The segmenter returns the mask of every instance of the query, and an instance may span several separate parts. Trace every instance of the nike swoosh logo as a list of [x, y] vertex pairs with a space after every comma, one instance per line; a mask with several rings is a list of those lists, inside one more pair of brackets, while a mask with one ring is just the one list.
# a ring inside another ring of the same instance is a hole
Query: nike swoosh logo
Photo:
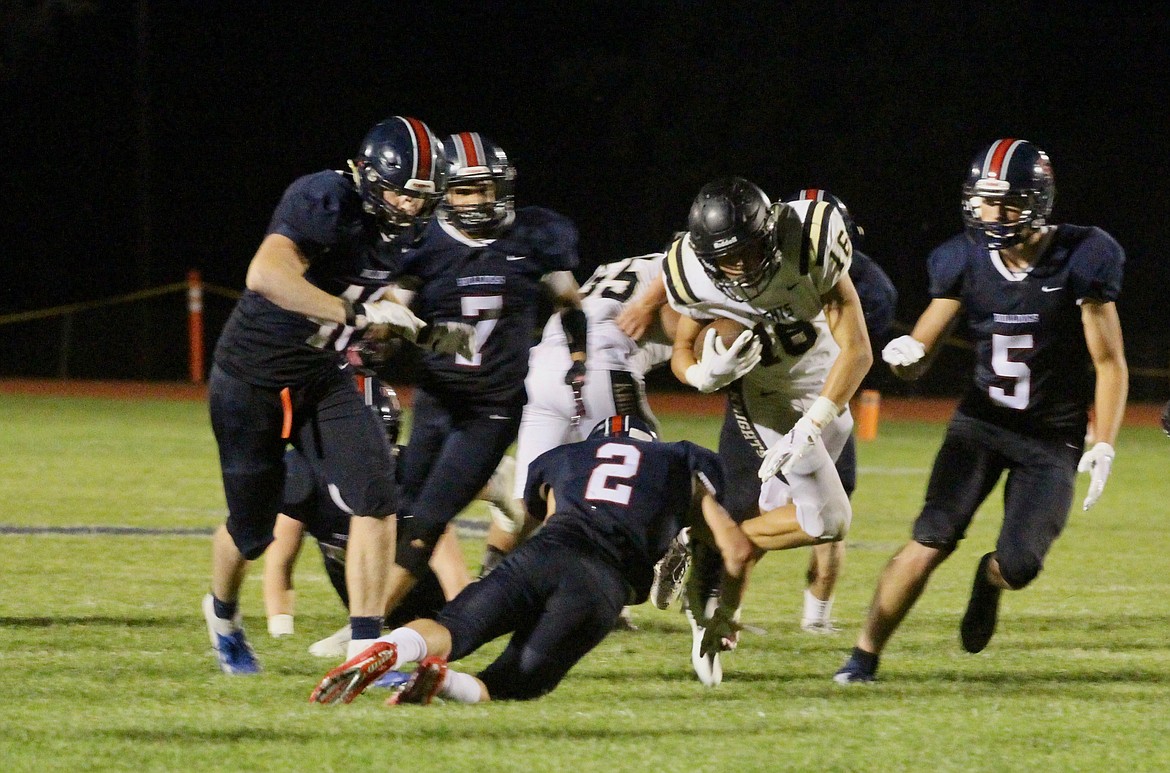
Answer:
[[1041, 288], [1042, 292], [1052, 292], [1057, 291], [1063, 289], [1063, 286], [1050, 287], [1044, 286]]
[[528, 256], [519, 256], [507, 255], [506, 260], [510, 261], [523, 260]]
[[489, 415], [489, 419], [496, 420], [508, 420], [509, 418], [508, 416], [491, 414], [493, 415]]

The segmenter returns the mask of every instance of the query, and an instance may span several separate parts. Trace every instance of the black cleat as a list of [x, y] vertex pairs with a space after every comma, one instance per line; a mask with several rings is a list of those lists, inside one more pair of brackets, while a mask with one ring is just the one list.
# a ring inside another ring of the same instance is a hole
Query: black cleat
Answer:
[[846, 663], [835, 673], [833, 679], [837, 684], [844, 685], [873, 683], [876, 679], [876, 673], [879, 660], [879, 655], [867, 652], [855, 647]]
[[980, 560], [975, 576], [970, 599], [960, 625], [960, 638], [963, 649], [970, 653], [978, 653], [986, 647], [995, 632], [998, 614], [998, 606], [1002, 590], [987, 579], [987, 567], [994, 553], [987, 553]]

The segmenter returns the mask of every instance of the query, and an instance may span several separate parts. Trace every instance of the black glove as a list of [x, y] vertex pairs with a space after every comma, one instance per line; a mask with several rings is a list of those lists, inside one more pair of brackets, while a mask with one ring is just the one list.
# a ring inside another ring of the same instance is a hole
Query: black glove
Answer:
[[575, 418], [578, 420], [585, 415], [585, 407], [583, 397], [583, 391], [586, 379], [586, 367], [585, 362], [574, 360], [571, 366], [566, 372], [564, 380], [566, 384], [572, 389], [576, 404], [575, 409]]

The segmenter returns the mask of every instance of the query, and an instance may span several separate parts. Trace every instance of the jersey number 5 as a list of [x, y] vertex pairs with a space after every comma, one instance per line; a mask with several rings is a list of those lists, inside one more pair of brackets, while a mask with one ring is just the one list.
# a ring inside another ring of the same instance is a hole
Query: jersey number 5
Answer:
[[632, 445], [617, 443], [606, 443], [598, 448], [595, 455], [598, 460], [621, 459], [621, 461], [604, 463], [595, 467], [588, 481], [585, 492], [585, 500], [612, 502], [623, 505], [628, 505], [632, 494], [632, 486], [625, 483], [616, 483], [612, 481], [630, 481], [637, 472], [640, 464], [641, 454], [640, 450]]
[[1026, 363], [1010, 360], [1011, 350], [1030, 350], [1034, 347], [1032, 334], [1010, 335], [992, 334], [992, 356], [991, 363], [993, 371], [1002, 379], [1010, 379], [1014, 381], [1009, 390], [999, 386], [989, 386], [989, 396], [995, 403], [1017, 410], [1024, 410], [1028, 406], [1030, 394], [1030, 370]]

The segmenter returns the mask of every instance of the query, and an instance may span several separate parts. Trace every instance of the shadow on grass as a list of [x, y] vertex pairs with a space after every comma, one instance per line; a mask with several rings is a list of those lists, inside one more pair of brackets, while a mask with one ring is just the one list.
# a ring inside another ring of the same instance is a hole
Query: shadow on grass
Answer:
[[152, 628], [179, 628], [191, 625], [191, 617], [156, 618], [134, 617], [116, 617], [100, 615], [92, 616], [67, 616], [49, 617], [45, 616], [27, 617], [0, 617], [0, 628], [47, 628], [61, 626]]

